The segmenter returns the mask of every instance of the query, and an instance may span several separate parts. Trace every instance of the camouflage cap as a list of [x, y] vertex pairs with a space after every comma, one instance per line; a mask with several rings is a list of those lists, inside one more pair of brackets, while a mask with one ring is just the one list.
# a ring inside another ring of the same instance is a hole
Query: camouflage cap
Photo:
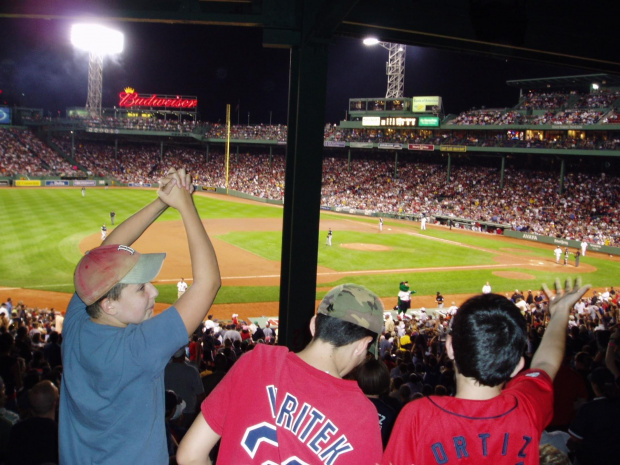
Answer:
[[384, 312], [384, 308], [382, 303], [376, 294], [362, 286], [348, 283], [335, 287], [327, 293], [319, 305], [318, 309], [318, 313], [326, 315], [346, 321], [366, 328], [379, 335], [383, 332], [384, 324], [383, 318]]

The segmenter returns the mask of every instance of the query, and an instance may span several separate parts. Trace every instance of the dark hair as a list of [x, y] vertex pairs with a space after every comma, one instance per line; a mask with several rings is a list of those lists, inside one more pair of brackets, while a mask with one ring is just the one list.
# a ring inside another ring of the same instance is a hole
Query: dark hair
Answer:
[[588, 377], [591, 384], [597, 386], [602, 395], [606, 398], [615, 400], [618, 399], [619, 395], [618, 389], [615, 383], [614, 376], [611, 371], [604, 367], [598, 367], [593, 370]]
[[394, 390], [398, 390], [404, 383], [404, 381], [402, 377], [399, 376], [392, 379], [392, 386]]
[[333, 317], [317, 313], [315, 323], [315, 333], [314, 338], [327, 342], [336, 347], [341, 347], [362, 339], [368, 336], [372, 337], [371, 346], [377, 338], [377, 334], [364, 327]]
[[456, 367], [461, 374], [467, 377], [476, 379], [481, 385], [494, 387], [508, 380], [525, 351], [527, 342], [527, 333], [526, 322], [520, 311], [511, 301], [504, 297], [496, 294], [483, 294], [468, 299], [460, 308], [454, 317], [451, 329], [452, 342]]
[[10, 351], [13, 347], [14, 345], [14, 338], [12, 334], [10, 333], [4, 333], [0, 335], [0, 353], [6, 353]]
[[98, 318], [102, 311], [100, 303], [107, 298], [111, 300], [116, 301], [120, 298], [121, 293], [124, 288], [128, 286], [128, 284], [121, 283], [117, 283], [113, 288], [95, 302], [92, 304], [86, 307], [86, 311], [91, 318]]
[[381, 395], [387, 393], [390, 387], [390, 376], [388, 368], [383, 361], [370, 358], [365, 361], [358, 369], [356, 373], [356, 380], [361, 390], [367, 395]]
[[448, 391], [446, 387], [438, 384], [437, 386], [436, 384], [434, 391], [434, 395], [439, 396], [444, 396], [448, 395]]

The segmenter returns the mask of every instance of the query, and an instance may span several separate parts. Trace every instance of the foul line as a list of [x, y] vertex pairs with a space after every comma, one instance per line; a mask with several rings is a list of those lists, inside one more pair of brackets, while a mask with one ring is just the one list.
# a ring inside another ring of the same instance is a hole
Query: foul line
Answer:
[[[407, 268], [401, 269], [369, 270], [356, 270], [344, 271], [322, 272], [317, 273], [317, 276], [336, 276], [353, 275], [376, 274], [416, 273], [422, 272], [453, 271], [477, 269], [495, 269], [531, 266], [531, 264], [517, 264], [470, 265], [447, 267]], [[280, 278], [281, 274], [273, 274], [269, 275], [226, 276], [220, 278], [224, 280], [264, 279], [271, 278]], [[68, 284], [57, 284], [55, 285], [45, 285], [29, 286], [28, 289], [64, 287]], [[176, 283], [179, 279], [156, 279], [154, 283]], [[0, 291], [6, 291], [22, 289], [18, 287], [0, 287]], [[191, 282], [194, 280], [189, 278], [185, 280]]]

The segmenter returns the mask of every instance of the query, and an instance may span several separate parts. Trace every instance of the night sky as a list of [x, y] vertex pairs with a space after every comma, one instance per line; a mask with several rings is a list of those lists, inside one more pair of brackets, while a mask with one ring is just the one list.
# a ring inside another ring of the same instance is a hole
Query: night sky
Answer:
[[[193, 95], [198, 97], [200, 119], [213, 122], [224, 121], [226, 104], [231, 103], [233, 123], [247, 124], [249, 115], [249, 123], [286, 123], [289, 64], [289, 50], [262, 48], [261, 30], [250, 28], [130, 23], [109, 24], [125, 34], [125, 50], [120, 57], [105, 59], [103, 75], [103, 107], [112, 107], [118, 103], [118, 93], [130, 85], [140, 94]], [[70, 42], [70, 22], [55, 20], [22, 20], [0, 18], [0, 80], [1, 98], [22, 106], [41, 108], [55, 116], [69, 107], [85, 105], [87, 94], [88, 55], [74, 50]], [[582, 70], [427, 48], [408, 46], [406, 59], [405, 96], [439, 95], [443, 97], [445, 113], [458, 113], [474, 107], [501, 108], [514, 105], [518, 98], [518, 90], [505, 85], [506, 80], [547, 77], [590, 73]], [[349, 98], [384, 96], [386, 91], [385, 65], [389, 53], [381, 47], [365, 47], [359, 40], [336, 38], [330, 46], [326, 122], [336, 123], [345, 118]]]

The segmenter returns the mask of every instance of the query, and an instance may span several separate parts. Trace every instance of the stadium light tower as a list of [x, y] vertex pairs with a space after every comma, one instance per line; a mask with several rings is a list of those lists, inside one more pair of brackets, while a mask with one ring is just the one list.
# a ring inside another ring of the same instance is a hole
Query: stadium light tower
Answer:
[[99, 116], [102, 112], [102, 90], [103, 62], [104, 56], [118, 54], [122, 52], [124, 44], [124, 37], [122, 33], [100, 25], [92, 24], [77, 24], [72, 26], [71, 33], [71, 42], [75, 48], [89, 52], [88, 96], [87, 97], [86, 107], [90, 114]]
[[388, 78], [386, 98], [402, 98], [404, 94], [405, 59], [406, 55], [406, 45], [379, 41], [377, 38], [367, 38], [362, 42], [367, 46], [379, 45], [388, 50], [389, 54], [389, 58], [386, 64], [386, 74]]

